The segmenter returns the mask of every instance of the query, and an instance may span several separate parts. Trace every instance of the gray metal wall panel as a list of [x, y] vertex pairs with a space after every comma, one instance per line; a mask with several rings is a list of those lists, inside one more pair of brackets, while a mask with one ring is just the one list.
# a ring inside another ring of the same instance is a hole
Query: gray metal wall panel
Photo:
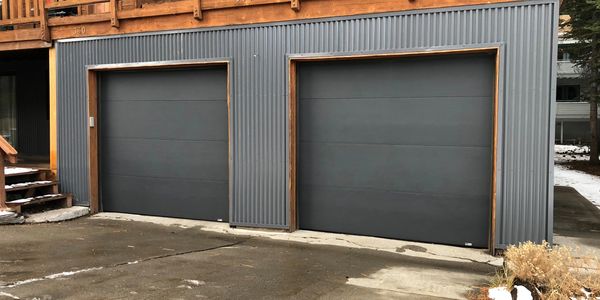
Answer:
[[501, 246], [525, 240], [539, 241], [551, 238], [551, 175], [550, 145], [554, 134], [552, 96], [556, 40], [553, 36], [558, 15], [557, 1], [527, 1], [513, 3], [363, 16], [239, 27], [231, 27], [58, 42], [59, 102], [59, 171], [64, 190], [75, 193], [79, 205], [88, 203], [88, 182], [85, 65], [231, 57], [232, 96], [231, 101], [232, 201], [231, 222], [238, 225], [276, 227], [286, 227], [288, 223], [287, 167], [288, 163], [287, 106], [287, 55], [326, 53], [338, 54], [411, 51], [435, 48], [469, 48], [501, 43], [499, 142], [497, 169], [497, 246]]

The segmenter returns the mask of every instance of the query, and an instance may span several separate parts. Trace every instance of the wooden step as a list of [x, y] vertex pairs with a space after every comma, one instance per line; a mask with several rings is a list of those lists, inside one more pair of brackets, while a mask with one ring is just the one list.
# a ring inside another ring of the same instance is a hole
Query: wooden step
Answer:
[[5, 167], [5, 177], [10, 177], [25, 176], [29, 175], [38, 174], [44, 171], [45, 170], [36, 169], [32, 168], [14, 167]]
[[19, 213], [21, 212], [21, 208], [25, 206], [40, 204], [48, 202], [60, 202], [62, 208], [71, 207], [72, 205], [72, 198], [70, 194], [49, 194], [45, 195], [14, 200], [6, 202], [7, 206], [12, 209]]
[[58, 185], [58, 182], [54, 181], [34, 181], [32, 182], [17, 183], [13, 184], [7, 185], [5, 187], [6, 192], [12, 192], [17, 191], [28, 190], [43, 187], [47, 187], [51, 186]]

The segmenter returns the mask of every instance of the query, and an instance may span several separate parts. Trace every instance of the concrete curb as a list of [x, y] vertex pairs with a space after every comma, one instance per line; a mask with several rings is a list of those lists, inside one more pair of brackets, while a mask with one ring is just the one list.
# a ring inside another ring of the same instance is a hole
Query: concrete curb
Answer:
[[503, 258], [489, 255], [486, 250], [466, 248], [434, 244], [404, 241], [381, 238], [300, 230], [291, 233], [278, 230], [242, 228], [232, 228], [226, 223], [159, 217], [146, 216], [118, 213], [98, 213], [90, 218], [99, 219], [143, 222], [169, 226], [177, 226], [183, 228], [197, 227], [203, 231], [226, 234], [267, 238], [275, 240], [307, 243], [312, 244], [338, 246], [389, 252], [401, 255], [437, 260], [471, 263], [481, 263], [499, 267], [503, 265]]
[[25, 219], [25, 224], [34, 224], [43, 223], [60, 222], [70, 220], [82, 217], [87, 215], [91, 212], [88, 207], [76, 206], [71, 207], [59, 209], [42, 212], [29, 215]]

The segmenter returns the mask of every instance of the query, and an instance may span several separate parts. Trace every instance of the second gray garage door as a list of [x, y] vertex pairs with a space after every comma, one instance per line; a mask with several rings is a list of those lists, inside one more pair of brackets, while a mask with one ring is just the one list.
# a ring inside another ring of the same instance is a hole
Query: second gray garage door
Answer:
[[102, 210], [107, 211], [208, 220], [228, 220], [228, 151], [227, 72], [225, 68], [205, 69], [128, 71], [102, 74], [100, 78], [100, 161]]
[[298, 186], [299, 224], [301, 228], [458, 245], [487, 246], [490, 218], [492, 160], [494, 56], [485, 54], [375, 60], [303, 63], [299, 65], [298, 83], [299, 99], [299, 177]]

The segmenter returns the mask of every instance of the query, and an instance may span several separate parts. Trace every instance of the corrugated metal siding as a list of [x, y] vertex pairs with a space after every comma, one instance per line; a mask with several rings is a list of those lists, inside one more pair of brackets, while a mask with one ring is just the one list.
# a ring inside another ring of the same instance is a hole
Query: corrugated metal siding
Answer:
[[499, 247], [521, 241], [550, 239], [551, 204], [550, 147], [554, 124], [552, 104], [556, 40], [554, 36], [558, 11], [556, 1], [529, 1], [518, 3], [479, 6], [333, 19], [192, 31], [173, 32], [58, 42], [59, 102], [59, 174], [64, 189], [76, 195], [78, 204], [88, 204], [87, 117], [85, 65], [197, 59], [230, 58], [232, 63], [231, 133], [232, 173], [231, 190], [232, 201], [231, 224], [282, 228], [288, 226], [287, 183], [288, 174], [287, 95], [287, 55], [324, 53], [337, 54], [376, 52], [394, 52], [435, 48], [472, 48], [484, 45], [501, 45], [499, 141], [497, 179], [497, 243]]

